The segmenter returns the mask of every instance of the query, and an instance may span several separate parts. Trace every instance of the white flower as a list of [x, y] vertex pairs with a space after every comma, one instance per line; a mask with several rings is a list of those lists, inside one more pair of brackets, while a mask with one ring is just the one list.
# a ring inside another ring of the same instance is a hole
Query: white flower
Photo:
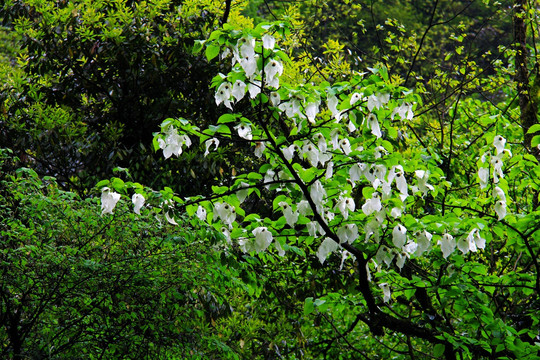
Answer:
[[446, 258], [455, 250], [456, 246], [456, 242], [453, 236], [449, 234], [444, 234], [441, 239], [441, 240], [438, 241], [438, 244], [440, 244], [442, 252], [443, 252], [443, 257]]
[[334, 163], [331, 161], [329, 161], [327, 165], [326, 171], [325, 175], [326, 179], [330, 179], [333, 175], [333, 167]]
[[317, 103], [313, 103], [314, 102], [307, 104], [307, 106], [305, 108], [306, 115], [310, 123], [315, 124], [315, 118], [317, 114], [319, 111], [319, 104]]
[[266, 34], [262, 36], [263, 46], [266, 49], [273, 49], [275, 45], [275, 38], [272, 36], [268, 34]]
[[293, 211], [291, 207], [287, 202], [282, 201], [278, 203], [282, 210], [285, 218], [288, 225], [293, 228], [298, 220], [299, 215], [297, 211]]
[[242, 123], [234, 127], [237, 131], [239, 136], [247, 140], [252, 140], [252, 134], [250, 125]]
[[502, 168], [503, 164], [502, 160], [497, 157], [494, 157], [491, 161], [493, 165], [493, 177], [494, 183], [498, 183], [499, 181], [499, 177], [502, 178], [504, 178], [504, 173], [503, 175]]
[[390, 249], [383, 245], [378, 250], [375, 256], [375, 258], [379, 264], [380, 263], [384, 262], [389, 267], [391, 263], [395, 256], [395, 255]]
[[427, 182], [429, 178], [429, 171], [419, 170], [415, 170], [415, 174], [418, 179], [418, 190], [421, 192], [425, 195], [427, 194], [428, 190], [434, 191], [432, 190], [435, 190], [433, 186], [427, 183]]
[[294, 144], [290, 145], [290, 146], [283, 149], [282, 148], [282, 152], [287, 161], [291, 161], [294, 156], [295, 150], [298, 150], [298, 146]]
[[315, 221], [311, 221], [306, 224], [306, 227], [310, 236], [315, 237], [317, 237], [317, 234], [323, 235], [326, 233], [325, 232], [322, 228], [322, 227], [319, 223]]
[[252, 79], [257, 70], [257, 58], [256, 56], [252, 56], [250, 57], [242, 57], [239, 62], [245, 73], [248, 78]]
[[394, 228], [392, 233], [393, 237], [392, 241], [394, 245], [395, 246], [399, 249], [400, 249], [406, 244], [407, 238], [406, 234], [407, 230], [403, 225], [399, 224], [394, 227]]
[[377, 212], [381, 210], [382, 206], [380, 198], [378, 193], [374, 192], [372, 195], [372, 198], [366, 200], [366, 203], [362, 206], [362, 210], [366, 216], [367, 216], [373, 213], [373, 212]]
[[380, 107], [384, 105], [388, 102], [390, 98], [390, 94], [384, 94], [376, 93], [378, 94], [373, 94], [367, 97], [367, 107], [370, 112], [375, 108], [379, 109]]
[[255, 56], [255, 41], [256, 40], [251, 37], [243, 37], [238, 40], [237, 46], [240, 46], [240, 52], [241, 56], [246, 57], [251, 57]]
[[417, 247], [415, 253], [416, 256], [419, 257], [425, 252], [429, 253], [432, 247], [431, 241], [432, 237], [432, 234], [424, 230], [424, 231], [417, 235]]
[[407, 184], [404, 173], [401, 171], [399, 171], [395, 173], [396, 188], [401, 192], [400, 193], [404, 195], [408, 195], [408, 189]]
[[337, 231], [337, 235], [340, 240], [340, 244], [345, 243], [347, 243], [351, 244], [358, 238], [359, 234], [357, 225], [353, 223], [354, 224], [347, 224], [343, 226], [340, 227]]
[[497, 198], [499, 199], [505, 202], [506, 202], [506, 199], [504, 191], [499, 187], [497, 186], [496, 185], [493, 191], [493, 196], [496, 200]]
[[221, 232], [224, 236], [226, 240], [226, 241], [229, 245], [232, 244], [230, 233], [230, 232], [227, 228], [223, 227], [220, 230]]
[[401, 271], [407, 258], [407, 256], [401, 253], [398, 253], [396, 256], [396, 265], [399, 269]]
[[266, 148], [266, 143], [263, 141], [257, 141], [255, 145], [255, 149], [254, 151], [255, 155], [259, 158], [261, 158]]
[[270, 93], [270, 101], [273, 106], [277, 107], [281, 101], [279, 93], [278, 93], [274, 91]]
[[324, 189], [324, 188], [319, 180], [317, 180], [311, 185], [310, 194], [312, 199], [315, 204], [318, 208], [320, 207], [322, 208], [324, 198], [326, 197], [326, 193]]
[[489, 180], [489, 170], [488, 168], [480, 167], [478, 171], [478, 175], [480, 182], [480, 188], [483, 189], [486, 187]]
[[219, 145], [219, 141], [217, 138], [213, 138], [205, 141], [206, 150], [204, 154], [205, 158], [209, 153], [210, 152], [210, 148], [213, 144], [215, 147], [215, 149], [216, 151]]
[[364, 174], [364, 173], [366, 169], [366, 165], [362, 163], [357, 163], [353, 165], [352, 165], [349, 171], [350, 180], [354, 182], [359, 181]]
[[249, 94], [250, 94], [250, 98], [255, 98], [261, 91], [261, 82], [257, 80], [252, 80], [254, 81], [249, 82], [248, 86], [247, 86]]
[[348, 139], [345, 138], [340, 141], [339, 140], [339, 145], [341, 149], [345, 155], [348, 155], [351, 151], [350, 143]]
[[312, 144], [308, 142], [306, 142], [306, 143], [302, 149], [303, 156], [304, 154], [313, 167], [317, 167], [319, 160], [319, 150]]
[[339, 246], [333, 239], [326, 237], [319, 247], [317, 252], [317, 256], [322, 265], [325, 261], [329, 254], [338, 249]]
[[216, 105], [220, 105], [221, 101], [222, 102], [230, 109], [232, 109], [231, 102], [230, 104], [230, 99], [232, 95], [232, 85], [228, 82], [223, 82], [218, 88], [216, 92], [215, 97]]
[[257, 252], [260, 252], [266, 250], [271, 243], [273, 239], [272, 233], [265, 227], [256, 227], [252, 232], [255, 237], [255, 240], [254, 247]]
[[391, 300], [391, 291], [390, 287], [388, 283], [383, 283], [379, 284], [379, 286], [382, 290], [383, 292], [383, 300], [386, 304], [387, 303]]
[[338, 98], [334, 95], [329, 95], [327, 99], [327, 103], [328, 107], [336, 121], [339, 121], [341, 118], [341, 112], [337, 109], [337, 105], [339, 104]]
[[312, 210], [307, 200], [301, 200], [297, 205], [297, 209], [299, 212], [301, 214], [305, 216], [311, 214], [312, 212]]
[[410, 120], [412, 119], [414, 115], [412, 110], [412, 106], [413, 105], [404, 103], [398, 107], [394, 108], [394, 109], [391, 114], [391, 119], [393, 120], [395, 115], [398, 114], [402, 120], [406, 119]]
[[353, 93], [352, 97], [351, 95], [350, 104], [351, 106], [355, 104], [357, 102], [362, 99], [362, 95], [359, 93]]
[[501, 154], [504, 150], [505, 145], [506, 143], [506, 139], [499, 135], [496, 135], [494, 139], [493, 144], [495, 146], [497, 153], [497, 155]]
[[235, 207], [227, 203], [216, 203], [214, 206], [214, 220], [218, 217], [220, 218], [223, 224], [231, 226], [231, 224], [235, 221], [236, 217], [236, 212]]
[[207, 213], [205, 208], [199, 205], [197, 211], [196, 210], [196, 215], [200, 220], [205, 221], [206, 219]]
[[239, 101], [244, 97], [246, 88], [246, 84], [240, 80], [236, 80], [234, 84], [233, 85], [232, 92], [232, 96], [237, 100], [235, 101]]
[[121, 195], [115, 192], [111, 192], [111, 189], [105, 186], [102, 190], [101, 201], [101, 205], [102, 215], [107, 213], [109, 214], [113, 214], [113, 211], [115, 207], [121, 196]]
[[484, 249], [486, 240], [480, 236], [480, 231], [476, 228], [469, 233], [467, 239], [469, 243], [469, 249], [474, 252], [477, 251], [477, 248], [482, 249]]
[[372, 134], [376, 136], [378, 138], [382, 137], [382, 135], [377, 118], [373, 113], [370, 113], [368, 116], [367, 121], [367, 125], [369, 129], [371, 129]]
[[144, 204], [145, 203], [145, 199], [143, 195], [137, 193], [132, 196], [132, 202], [134, 205], [134, 211], [135, 213], [140, 215], [140, 210]]
[[348, 197], [344, 197], [346, 198], [340, 198], [335, 207], [335, 209], [339, 210], [345, 220], [348, 219], [349, 211], [355, 212], [355, 203], [353, 199]]
[[506, 215], [506, 202], [502, 200], [498, 200], [495, 204], [494, 209], [498, 216], [498, 220], [502, 220]]
[[325, 138], [321, 133], [317, 133], [315, 136], [315, 137], [317, 140], [317, 146], [322, 153], [326, 152], [327, 150], [327, 143]]
[[191, 139], [186, 135], [179, 135], [176, 129], [172, 126], [168, 126], [165, 135], [165, 139], [158, 139], [158, 142], [161, 149], [163, 149], [163, 156], [167, 159], [172, 155], [179, 156], [182, 152], [182, 146], [185, 145], [188, 147], [191, 145]]
[[281, 258], [282, 257], [285, 255], [285, 251], [282, 249], [281, 245], [277, 239], [274, 242], [275, 247], [278, 252], [278, 254]]
[[165, 217], [167, 221], [168, 222], [173, 225], [178, 225], [178, 224], [174, 219], [174, 218], [170, 216], [169, 212], [167, 212], [169, 211], [165, 212]]
[[271, 82], [274, 78], [277, 75], [281, 75], [283, 72], [283, 65], [277, 60], [273, 59], [268, 62], [264, 68], [264, 71], [266, 76], [267, 82]]

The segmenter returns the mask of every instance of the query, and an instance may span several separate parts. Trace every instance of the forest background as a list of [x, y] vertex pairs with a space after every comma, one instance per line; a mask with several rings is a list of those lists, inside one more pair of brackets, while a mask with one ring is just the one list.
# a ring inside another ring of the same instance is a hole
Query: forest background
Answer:
[[[330, 359], [538, 359], [540, 355], [540, 282], [539, 143], [540, 56], [537, 48], [540, 9], [536, 1], [330, 1], [210, 0], [98, 1], [6, 0], [0, 9], [2, 23], [0, 61], [0, 264], [1, 270], [0, 357], [18, 359], [109, 358]], [[241, 41], [254, 42], [254, 78], [240, 58], [232, 61], [226, 50], [244, 55]], [[259, 88], [220, 98], [220, 90], [236, 81]], [[397, 189], [375, 205], [384, 182]], [[271, 76], [267, 63], [283, 67]], [[309, 203], [309, 210], [301, 210], [301, 201]]]

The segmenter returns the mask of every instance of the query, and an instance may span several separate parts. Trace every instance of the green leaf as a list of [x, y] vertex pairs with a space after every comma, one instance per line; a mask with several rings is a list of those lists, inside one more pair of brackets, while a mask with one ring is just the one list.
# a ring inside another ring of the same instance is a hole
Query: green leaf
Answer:
[[433, 355], [435, 358], [439, 358], [443, 355], [445, 348], [446, 347], [442, 344], [436, 344], [433, 350]]
[[205, 54], [208, 61], [209, 61], [215, 58], [219, 54], [220, 50], [220, 46], [216, 45], [210, 45], [206, 47]]
[[312, 297], [309, 297], [305, 299], [304, 308], [304, 316], [308, 316], [309, 315], [313, 312], [315, 308], [314, 304], [313, 299]]
[[539, 132], [540, 130], [540, 124], [536, 124], [532, 126], [531, 126], [527, 132], [527, 134]]

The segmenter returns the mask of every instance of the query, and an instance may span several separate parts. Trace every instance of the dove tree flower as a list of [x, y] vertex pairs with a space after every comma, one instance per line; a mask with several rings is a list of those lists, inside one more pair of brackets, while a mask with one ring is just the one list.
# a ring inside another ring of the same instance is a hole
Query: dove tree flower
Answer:
[[113, 191], [109, 188], [105, 186], [102, 190], [101, 199], [101, 205], [102, 215], [107, 214], [113, 214], [113, 211], [121, 196], [120, 194]]

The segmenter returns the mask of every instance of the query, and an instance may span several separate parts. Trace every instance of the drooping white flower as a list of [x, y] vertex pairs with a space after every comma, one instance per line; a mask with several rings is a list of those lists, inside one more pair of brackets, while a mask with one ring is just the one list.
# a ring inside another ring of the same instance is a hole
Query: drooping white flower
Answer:
[[255, 243], [254, 241], [255, 249], [258, 253], [262, 251], [266, 250], [271, 243], [273, 239], [272, 233], [265, 227], [256, 227], [252, 232], [255, 237]]
[[295, 150], [298, 150], [298, 146], [294, 144], [282, 149], [282, 152], [287, 161], [291, 161], [292, 160], [294, 156]]
[[319, 162], [319, 151], [314, 145], [309, 142], [306, 142], [306, 143], [302, 149], [302, 152], [306, 157], [311, 164], [312, 166], [317, 167], [317, 166]]
[[383, 283], [379, 284], [379, 286], [382, 290], [383, 292], [383, 300], [386, 304], [387, 303], [391, 300], [391, 291], [390, 287], [388, 283]]
[[432, 247], [431, 240], [433, 236], [433, 235], [425, 230], [424, 230], [417, 235], [417, 247], [415, 253], [416, 256], [419, 257], [425, 252], [429, 253]]
[[500, 187], [496, 186], [495, 185], [493, 192], [493, 196], [496, 200], [497, 198], [499, 199], [505, 202], [506, 202], [506, 197], [504, 192]]
[[232, 91], [232, 95], [236, 100], [237, 102], [241, 100], [244, 97], [247, 85], [242, 81], [237, 79], [233, 85]]
[[167, 221], [168, 222], [173, 225], [178, 225], [178, 223], [174, 220], [173, 216], [172, 218], [167, 210], [165, 213], [165, 217]]
[[504, 175], [502, 169], [503, 165], [503, 161], [499, 158], [498, 157], [494, 157], [491, 161], [493, 166], [493, 179], [494, 183], [498, 183], [499, 181], [499, 177], [504, 179]]
[[255, 56], [255, 39], [250, 36], [246, 36], [244, 37], [243, 37], [238, 40], [237, 47], [239, 47], [239, 52], [242, 57], [251, 57]]
[[266, 34], [262, 36], [263, 46], [266, 49], [273, 49], [275, 45], [275, 38], [272, 36], [268, 34]]
[[406, 234], [407, 230], [403, 225], [399, 224], [394, 227], [394, 228], [392, 232], [392, 241], [394, 245], [395, 246], [399, 249], [400, 249], [405, 245], [407, 241], [407, 237]]
[[317, 256], [322, 265], [324, 263], [328, 256], [329, 255], [333, 252], [338, 249], [339, 246], [333, 239], [326, 237], [319, 247], [317, 252]]
[[226, 227], [221, 227], [220, 231], [224, 236], [226, 241], [228, 245], [232, 244], [230, 232]]
[[326, 179], [330, 179], [333, 175], [333, 169], [334, 163], [331, 161], [330, 160], [327, 164], [326, 172], [325, 175]]
[[137, 194], [133, 194], [132, 198], [132, 202], [134, 205], [134, 211], [135, 213], [140, 215], [140, 210], [144, 204], [145, 203], [145, 199], [143, 195], [141, 194], [135, 193]]
[[299, 215], [297, 211], [294, 211], [288, 203], [284, 201], [279, 202], [279, 204], [282, 210], [287, 223], [290, 227], [294, 228], [295, 225], [298, 220]]
[[227, 203], [223, 203], [219, 202], [221, 203], [216, 203], [214, 206], [214, 221], [218, 217], [220, 218], [223, 224], [231, 226], [231, 225], [236, 219], [236, 212], [235, 207]]
[[469, 243], [469, 249], [474, 252], [477, 251], [477, 248], [482, 249], [484, 249], [486, 240], [480, 236], [480, 231], [476, 228], [475, 228], [468, 234], [467, 239]]
[[188, 147], [191, 145], [191, 139], [186, 135], [179, 135], [176, 129], [172, 126], [168, 126], [165, 132], [165, 139], [158, 139], [158, 143], [163, 152], [164, 157], [167, 159], [172, 155], [179, 156], [182, 152], [182, 146], [185, 145]]
[[257, 71], [257, 57], [258, 56], [255, 55], [251, 56], [245, 56], [241, 57], [239, 62], [247, 77], [251, 79], [253, 79], [254, 75]]
[[322, 208], [324, 198], [326, 197], [326, 192], [323, 186], [319, 180], [316, 180], [311, 186], [310, 191], [310, 195], [313, 200], [313, 201], [318, 208]]
[[362, 95], [359, 93], [353, 93], [350, 100], [350, 105], [352, 106], [357, 102], [362, 99]]
[[497, 214], [498, 218], [498, 220], [502, 220], [506, 215], [506, 202], [502, 200], [498, 200], [495, 204], [494, 209]]
[[339, 102], [338, 98], [334, 95], [329, 95], [327, 99], [327, 103], [328, 107], [336, 121], [340, 121], [342, 112], [340, 112], [337, 108]]
[[[264, 181], [265, 183], [269, 183], [274, 181], [275, 173], [272, 169], [268, 169], [266, 173], [265, 172]], [[269, 188], [269, 185], [266, 185], [267, 188]]]
[[280, 104], [281, 99], [279, 93], [274, 91], [270, 93], [270, 101], [273, 106], [276, 107]]
[[121, 196], [121, 195], [115, 192], [112, 192], [110, 188], [106, 187], [105, 186], [102, 190], [101, 201], [101, 205], [102, 215], [105, 214], [113, 214], [113, 211], [115, 207]]
[[273, 59], [268, 62], [264, 68], [264, 70], [267, 82], [271, 82], [273, 80], [275, 76], [282, 75], [283, 71], [283, 65], [278, 60], [274, 59]]
[[399, 269], [401, 271], [407, 258], [406, 254], [398, 253], [396, 255], [396, 265]]
[[395, 175], [396, 186], [402, 195], [408, 195], [408, 188], [404, 173], [402, 171], [398, 171]]
[[219, 139], [215, 138], [211, 138], [211, 139], [205, 141], [206, 150], [204, 154], [204, 158], [205, 157], [209, 154], [211, 146], [214, 145], [215, 147], [215, 149], [216, 151], [219, 145]]
[[359, 181], [364, 174], [365, 171], [367, 167], [364, 163], [356, 163], [351, 166], [349, 170], [349, 174], [350, 180], [354, 182]]
[[444, 234], [440, 240], [439, 239], [438, 244], [440, 244], [442, 252], [443, 252], [443, 257], [446, 258], [455, 250], [456, 246], [456, 242], [453, 236], [449, 234]]
[[478, 171], [478, 175], [480, 182], [480, 188], [482, 189], [486, 188], [489, 180], [489, 169], [484, 167], [480, 167]]
[[237, 131], [239, 136], [247, 140], [252, 140], [252, 133], [250, 125], [242, 123], [234, 127]]
[[366, 216], [367, 216], [373, 213], [373, 212], [377, 212], [381, 210], [382, 206], [379, 194], [376, 192], [374, 192], [371, 198], [366, 200], [365, 204], [362, 206], [362, 210]]
[[274, 239], [274, 244], [279, 256], [282, 257], [285, 255], [285, 252], [281, 246], [280, 242], [276, 239], [275, 241]]
[[261, 91], [261, 82], [257, 80], [251, 80], [247, 86], [249, 94], [250, 94], [250, 98], [254, 99]]
[[495, 146], [497, 153], [497, 155], [501, 154], [504, 150], [504, 148], [506, 143], [506, 139], [499, 135], [496, 135], [494, 138], [493, 145]]
[[404, 103], [403, 104], [395, 108], [394, 109], [391, 114], [391, 119], [393, 120], [396, 114], [400, 116], [401, 120], [411, 120], [414, 116], [412, 109], [413, 105]]
[[355, 203], [353, 199], [349, 197], [343, 197], [345, 198], [340, 198], [335, 207], [335, 209], [339, 210], [345, 220], [347, 220], [349, 215], [349, 211], [354, 212], [355, 210]]
[[232, 95], [232, 85], [228, 82], [223, 82], [218, 88], [215, 94], [215, 97], [216, 105], [220, 105], [223, 102], [228, 109], [232, 109], [230, 99]]
[[205, 221], [206, 219], [207, 213], [205, 208], [199, 205], [196, 212], [196, 216], [202, 221]]
[[394, 259], [395, 255], [392, 250], [387, 247], [383, 245], [383, 246], [379, 247], [379, 248], [375, 256], [375, 260], [376, 259], [378, 263], [382, 264], [383, 261], [388, 267], [391, 264], [393, 259]]
[[322, 153], [326, 152], [327, 150], [327, 144], [326, 139], [321, 133], [317, 133], [315, 136], [315, 138], [317, 141], [317, 146]]
[[306, 224], [306, 227], [308, 231], [308, 234], [313, 237], [317, 237], [319, 235], [317, 234], [323, 235], [326, 233], [325, 232], [322, 228], [322, 227], [319, 223], [315, 221], [311, 221]]
[[337, 235], [340, 240], [340, 244], [347, 243], [352, 244], [358, 237], [359, 235], [358, 228], [356, 224], [352, 223], [353, 224], [347, 224], [340, 227], [337, 231]]
[[266, 148], [266, 143], [263, 141], [258, 141], [255, 143], [255, 147], [254, 154], [259, 158], [261, 158]]
[[312, 212], [312, 210], [307, 200], [300, 200], [298, 204], [297, 205], [297, 209], [300, 214], [305, 216], [311, 214]]
[[375, 108], [379, 109], [381, 107], [387, 103], [389, 103], [388, 102], [390, 98], [390, 94], [384, 94], [376, 93], [378, 94], [373, 94], [367, 97], [367, 107], [370, 112]]
[[319, 104], [314, 102], [310, 102], [305, 108], [305, 110], [307, 118], [310, 123], [315, 124], [315, 118], [319, 111]]
[[418, 180], [418, 190], [424, 194], [425, 195], [427, 194], [429, 190], [433, 191], [434, 187], [431, 185], [427, 183], [427, 182], [429, 178], [429, 171], [419, 170], [415, 170], [415, 174]]
[[339, 145], [344, 154], [347, 155], [351, 152], [351, 148], [349, 140], [346, 138], [345, 138], [340, 141], [339, 140]]
[[370, 113], [367, 118], [367, 127], [372, 130], [370, 132], [378, 138], [382, 138], [382, 133], [376, 116], [372, 113]]

